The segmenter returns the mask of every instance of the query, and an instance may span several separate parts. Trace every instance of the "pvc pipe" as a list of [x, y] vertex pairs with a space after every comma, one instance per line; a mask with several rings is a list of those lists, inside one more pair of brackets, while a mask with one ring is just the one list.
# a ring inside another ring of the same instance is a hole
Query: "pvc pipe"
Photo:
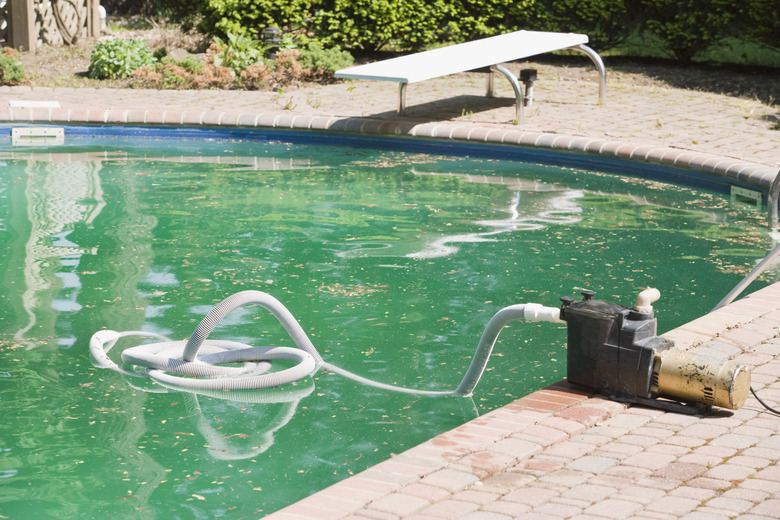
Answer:
[[649, 288], [640, 292], [637, 297], [637, 302], [634, 308], [637, 312], [652, 314], [653, 310], [652, 304], [660, 298], [660, 291], [655, 288]]

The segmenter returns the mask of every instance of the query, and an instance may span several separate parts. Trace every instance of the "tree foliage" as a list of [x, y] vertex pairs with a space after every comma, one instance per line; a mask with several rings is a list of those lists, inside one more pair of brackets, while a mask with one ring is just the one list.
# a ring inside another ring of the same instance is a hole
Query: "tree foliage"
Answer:
[[685, 62], [727, 37], [756, 42], [772, 48], [780, 47], [777, 36], [780, 32], [780, 12], [776, 0], [593, 0], [227, 0], [203, 0], [194, 4], [187, 0], [157, 0], [158, 5], [173, 13], [197, 13], [200, 20], [199, 28], [204, 32], [224, 38], [228, 33], [257, 39], [264, 27], [273, 26], [304, 34], [327, 45], [337, 44], [347, 48], [374, 51], [388, 47], [403, 51], [416, 50], [429, 45], [464, 41], [521, 29], [563, 32], [587, 33], [592, 46], [600, 52], [624, 43], [629, 36], [640, 34], [652, 35], [672, 57]]
[[645, 20], [641, 29], [658, 37], [664, 44], [668, 52], [678, 60], [687, 63], [697, 54], [729, 35], [730, 30], [739, 14], [742, 5], [732, 0], [647, 0], [642, 3], [641, 14]]

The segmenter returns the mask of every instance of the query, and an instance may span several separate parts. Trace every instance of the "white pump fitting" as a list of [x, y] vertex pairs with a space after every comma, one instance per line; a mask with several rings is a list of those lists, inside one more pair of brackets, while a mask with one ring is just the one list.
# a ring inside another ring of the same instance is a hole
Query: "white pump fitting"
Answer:
[[560, 308], [554, 307], [548, 307], [534, 303], [524, 304], [524, 319], [527, 321], [548, 321], [558, 323], [564, 323], [564, 321], [560, 319]]
[[634, 308], [637, 312], [644, 313], [651, 313], [653, 310], [652, 303], [656, 301], [660, 298], [660, 291], [655, 288], [648, 288], [639, 293], [637, 297], [637, 302]]

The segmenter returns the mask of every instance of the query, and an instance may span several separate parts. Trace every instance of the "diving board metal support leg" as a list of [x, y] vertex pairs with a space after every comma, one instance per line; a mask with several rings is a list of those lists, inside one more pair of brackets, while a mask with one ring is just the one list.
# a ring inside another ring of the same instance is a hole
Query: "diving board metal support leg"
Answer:
[[486, 93], [486, 97], [490, 98], [494, 98], [494, 81], [495, 75], [494, 71], [491, 67], [487, 75]]
[[589, 47], [583, 44], [578, 45], [580, 46], [570, 47], [570, 50], [582, 52], [588, 56], [596, 67], [600, 75], [599, 88], [599, 102], [603, 105], [606, 101], [606, 91], [607, 87], [606, 78], [606, 68], [599, 54]]
[[768, 212], [770, 232], [774, 232], [778, 231], [778, 210], [780, 195], [780, 169], [771, 184], [768, 195]]
[[523, 109], [524, 103], [522, 87], [516, 77], [507, 69], [502, 65], [496, 65], [495, 68], [505, 76], [509, 81], [514, 91], [516, 99], [516, 113], [515, 124], [518, 125], [523, 123]]
[[397, 113], [402, 116], [404, 116], [406, 111], [406, 90], [408, 83], [402, 81], [399, 85], [399, 103]]

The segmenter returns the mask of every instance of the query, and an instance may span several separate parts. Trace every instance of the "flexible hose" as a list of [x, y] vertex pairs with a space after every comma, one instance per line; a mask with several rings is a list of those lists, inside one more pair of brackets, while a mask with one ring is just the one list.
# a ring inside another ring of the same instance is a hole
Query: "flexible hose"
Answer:
[[189, 361], [194, 360], [200, 347], [213, 329], [222, 319], [235, 309], [248, 304], [258, 304], [273, 314], [283, 326], [298, 347], [312, 356], [319, 363], [323, 362], [321, 357], [295, 318], [281, 302], [269, 294], [259, 291], [242, 291], [227, 298], [218, 304], [201, 322], [187, 341], [184, 352], [183, 359]]
[[478, 383], [486, 368], [488, 360], [500, 332], [509, 322], [517, 320], [534, 321], [549, 321], [561, 323], [560, 314], [560, 309], [548, 307], [533, 303], [531, 304], [520, 304], [507, 307], [497, 312], [488, 323], [482, 335], [471, 363], [463, 379], [452, 395], [470, 396]]
[[[324, 361], [297, 321], [281, 302], [266, 293], [258, 291], [242, 291], [223, 300], [202, 320], [187, 341], [172, 341], [158, 334], [132, 331], [123, 333], [107, 330], [97, 331], [91, 338], [89, 348], [96, 366], [136, 377], [147, 377], [160, 384], [176, 388], [213, 391], [229, 391], [272, 388], [304, 379], [320, 368], [327, 369], [353, 380], [376, 388], [421, 395], [437, 395], [470, 396], [485, 371], [489, 357], [501, 331], [509, 322], [516, 320], [561, 322], [558, 309], [535, 304], [524, 304], [507, 307], [495, 314], [487, 324], [465, 376], [454, 391], [436, 391], [412, 389], [376, 382], [343, 369]], [[239, 342], [208, 339], [209, 333], [233, 310], [248, 304], [257, 304], [269, 311], [279, 320], [298, 348], [280, 347], [253, 347]], [[120, 338], [133, 335], [157, 338], [163, 341], [129, 348], [122, 352], [121, 358], [124, 363], [143, 368], [142, 372], [121, 367], [109, 358], [108, 352]], [[278, 371], [269, 372], [273, 360], [282, 360], [295, 363], [292, 367]], [[220, 366], [226, 363], [245, 362], [242, 367]]]

